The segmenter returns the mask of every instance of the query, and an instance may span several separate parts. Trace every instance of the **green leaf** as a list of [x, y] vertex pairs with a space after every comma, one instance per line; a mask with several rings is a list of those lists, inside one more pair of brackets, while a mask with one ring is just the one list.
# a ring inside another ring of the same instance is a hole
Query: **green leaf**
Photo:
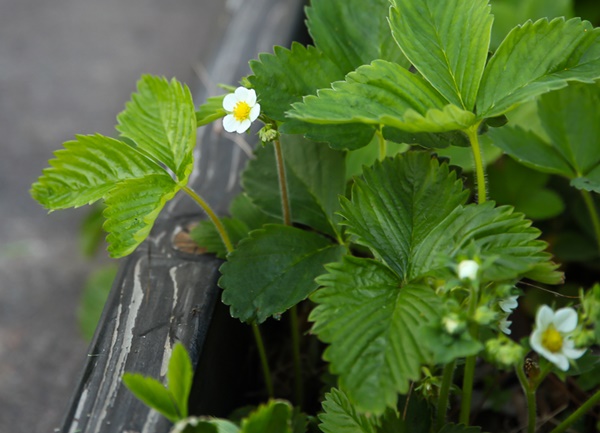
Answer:
[[[281, 142], [286, 170], [286, 175], [292, 220], [336, 237], [334, 212], [340, 207], [336, 196], [345, 192], [345, 177], [344, 154], [296, 136], [281, 136]], [[282, 216], [278, 173], [272, 143], [256, 150], [256, 158], [250, 161], [242, 176], [242, 184], [248, 196], [264, 212], [281, 220]], [[319, 164], [313, 163], [319, 160]]]
[[99, 321], [107, 298], [117, 273], [117, 267], [113, 265], [109, 265], [94, 272], [88, 279], [85, 284], [77, 313], [79, 326], [84, 337], [87, 341], [91, 340], [94, 334]]
[[[452, 145], [443, 149], [436, 148], [435, 153], [440, 157], [449, 158], [449, 165], [461, 167], [463, 173], [474, 172], [475, 168], [473, 158], [473, 152], [470, 146], [466, 147]], [[503, 153], [501, 149], [493, 145], [491, 139], [487, 134], [479, 137], [480, 144], [484, 167], [494, 163], [497, 159], [501, 157]], [[493, 193], [490, 196], [495, 197]]]
[[303, 103], [292, 104], [293, 109], [286, 114], [291, 117], [307, 122], [321, 124], [345, 124], [360, 123], [389, 126], [411, 132], [442, 132], [465, 128], [473, 124], [475, 117], [473, 113], [465, 111], [453, 105], [448, 105], [444, 98], [422, 78], [396, 64], [381, 60], [376, 60], [371, 65], [363, 66], [346, 76], [346, 81], [332, 83], [332, 89], [319, 90], [318, 96], [306, 96]]
[[316, 48], [311, 46], [305, 47], [294, 41], [290, 50], [278, 46], [274, 47], [274, 54], [260, 54], [258, 60], [251, 61], [250, 66], [254, 74], [247, 78], [258, 93], [261, 106], [261, 111], [274, 120], [282, 121], [286, 120], [284, 113], [289, 109], [292, 103], [301, 101], [303, 96], [316, 93], [317, 89], [329, 87], [331, 82], [342, 79], [345, 74], [338, 66]]
[[398, 129], [390, 127], [385, 127], [382, 132], [384, 137], [388, 140], [398, 143], [404, 143], [415, 146], [419, 146], [428, 148], [443, 149], [449, 146], [455, 146], [468, 147], [469, 151], [472, 152], [466, 135], [460, 131], [452, 131], [444, 133], [414, 132], [408, 132]]
[[252, 413], [242, 421], [240, 433], [292, 433], [292, 407], [288, 402], [279, 400], [271, 400], [266, 404], [259, 406], [257, 410]]
[[468, 111], [473, 110], [481, 77], [484, 69], [487, 55], [493, 18], [487, 0], [452, 0], [448, 1], [430, 0], [421, 1], [407, 0], [392, 0], [393, 6], [390, 12], [390, 20], [393, 36], [406, 56], [421, 74], [451, 103]]
[[459, 424], [449, 423], [442, 428], [439, 433], [481, 433], [481, 427], [475, 426], [466, 426], [463, 424]]
[[386, 160], [364, 171], [363, 180], [357, 180], [352, 190], [352, 201], [342, 199], [342, 215], [347, 220], [348, 232], [357, 237], [356, 242], [368, 247], [403, 279], [409, 275], [413, 251], [445, 217], [468, 198], [468, 192], [463, 190], [462, 183], [457, 180], [454, 172], [450, 172], [446, 164], [441, 165], [426, 152], [409, 152], [395, 158]]
[[179, 416], [184, 418], [188, 416], [188, 400], [193, 382], [193, 369], [191, 360], [183, 344], [178, 342], [174, 345], [168, 367], [167, 374], [168, 387], [178, 409]]
[[129, 179], [142, 178], [146, 175], [164, 173], [162, 168], [123, 142], [97, 134], [88, 136], [78, 135], [75, 141], [64, 142], [64, 149], [58, 150], [55, 154], [56, 158], [49, 162], [51, 167], [44, 169], [43, 175], [32, 185], [31, 195], [40, 203], [50, 210], [78, 207], [92, 203], [106, 196], [116, 183]]
[[366, 8], [363, 0], [332, 1], [328, 0], [313, 0], [310, 7], [306, 8], [307, 26], [316, 46], [338, 65], [342, 68], [343, 73], [347, 73], [362, 65], [367, 64], [376, 59], [383, 59], [409, 67], [408, 63], [390, 36], [390, 31], [387, 19], [389, 0], [372, 0]]
[[295, 119], [289, 119], [280, 127], [279, 132], [287, 134], [302, 134], [308, 139], [318, 142], [328, 143], [331, 148], [337, 150], [352, 150], [361, 148], [367, 145], [372, 139], [375, 133], [376, 128], [374, 126], [357, 123], [324, 125], [318, 124], [313, 124]]
[[180, 188], [170, 176], [163, 172], [162, 174], [147, 175], [143, 178], [126, 180], [120, 183], [110, 191], [105, 201], [107, 207], [103, 214], [106, 219], [104, 228], [108, 233], [107, 240], [109, 244], [108, 250], [112, 258], [122, 257], [132, 252], [148, 235], [156, 218], [166, 202], [172, 198]]
[[117, 130], [125, 137], [134, 141], [140, 151], [167, 166], [177, 177], [178, 182], [186, 182], [193, 168], [193, 150], [196, 144], [196, 115], [191, 93], [187, 86], [182, 85], [174, 79], [170, 82], [163, 78], [144, 75], [137, 83], [138, 92], [133, 94], [131, 101], [126, 104], [126, 109], [117, 116], [118, 123]]
[[245, 193], [241, 193], [232, 200], [229, 207], [229, 211], [232, 216], [233, 217], [242, 221], [247, 225], [250, 230], [256, 229], [261, 227], [265, 224], [272, 223], [278, 223], [282, 220], [271, 217], [258, 208]]
[[102, 229], [104, 218], [102, 215], [104, 208], [103, 204], [95, 203], [88, 212], [81, 224], [80, 230], [79, 241], [81, 251], [84, 256], [91, 258], [97, 253], [104, 239], [104, 233]]
[[324, 412], [317, 417], [321, 422], [319, 426], [320, 430], [324, 433], [376, 433], [375, 417], [369, 417], [359, 412], [352, 405], [345, 393], [333, 387], [330, 392], [325, 395], [325, 399], [322, 405]]
[[223, 107], [223, 100], [226, 95], [221, 95], [207, 98], [206, 103], [202, 104], [195, 113], [196, 118], [196, 122], [197, 128], [208, 124], [218, 119], [223, 117], [227, 114]]
[[319, 304], [311, 313], [310, 320], [314, 322], [313, 332], [323, 341], [330, 344], [322, 356], [329, 361], [332, 373], [340, 375], [339, 382], [359, 411], [368, 411], [379, 415], [388, 407], [395, 407], [398, 393], [408, 393], [409, 381], [420, 379], [420, 367], [427, 359], [418, 338], [421, 327], [436, 319], [441, 301], [429, 287], [413, 284], [403, 285], [397, 275], [379, 261], [345, 256], [342, 262], [327, 266], [328, 273], [318, 278], [318, 283], [324, 287], [311, 296], [311, 300]]
[[490, 60], [484, 72], [477, 100], [477, 111], [480, 118], [494, 117], [505, 113], [515, 106], [543, 93], [564, 87], [570, 81], [578, 81], [591, 82], [600, 77], [600, 29], [594, 29], [590, 23], [576, 18], [566, 21], [562, 18], [557, 18], [549, 22], [544, 18], [533, 23], [529, 21], [511, 31]]
[[175, 426], [171, 429], [169, 433], [239, 433], [240, 429], [234, 424], [228, 420], [205, 417], [199, 417], [191, 416], [177, 422]]
[[151, 408], [156, 410], [172, 422], [176, 422], [181, 418], [171, 394], [160, 382], [155, 379], [149, 377], [145, 377], [140, 374], [124, 373], [122, 380], [126, 387], [141, 401]]
[[[227, 249], [220, 235], [211, 220], [201, 220], [190, 232], [191, 239], [200, 247], [207, 252], [215, 254], [218, 258], [225, 259], [228, 253]], [[221, 217], [220, 219], [234, 247], [241, 240], [246, 237], [250, 230], [244, 222], [238, 219], [233, 218]]]
[[[379, 140], [375, 139], [368, 145], [358, 150], [352, 151], [347, 153], [346, 162], [346, 179], [351, 181], [352, 177], [361, 175], [365, 166], [371, 166], [378, 160], [380, 151], [379, 146]], [[394, 156], [400, 153], [406, 152], [410, 147], [405, 144], [401, 144], [390, 141], [386, 141], [386, 152], [387, 156]]]
[[222, 276], [218, 284], [224, 288], [222, 299], [224, 303], [231, 306], [231, 315], [243, 321], [255, 323], [261, 323], [271, 316], [281, 314], [305, 298], [316, 289], [315, 278], [324, 272], [324, 265], [340, 258], [344, 250], [342, 246], [333, 244], [326, 238], [316, 233], [305, 231], [292, 227], [268, 224], [262, 229], [251, 232], [249, 237], [243, 240], [235, 251], [229, 255], [228, 260], [221, 268]]

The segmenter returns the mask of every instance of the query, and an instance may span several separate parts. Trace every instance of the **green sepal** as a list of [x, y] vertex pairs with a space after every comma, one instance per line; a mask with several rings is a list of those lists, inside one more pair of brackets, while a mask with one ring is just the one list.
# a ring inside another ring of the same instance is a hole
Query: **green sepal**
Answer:
[[196, 119], [196, 126], [199, 127], [204, 126], [220, 118], [224, 117], [227, 113], [223, 107], [223, 100], [226, 95], [221, 95], [219, 96], [209, 97], [205, 103], [201, 105], [195, 113]]
[[334, 244], [327, 238], [315, 233], [288, 226], [267, 224], [264, 228], [251, 232], [248, 238], [241, 241], [236, 249], [228, 257], [228, 261], [220, 267], [222, 275], [218, 283], [223, 289], [222, 301], [231, 307], [231, 315], [243, 321], [253, 323], [261, 323], [271, 316], [277, 316], [304, 299], [318, 287], [313, 279], [325, 272], [324, 265], [339, 259], [344, 252], [344, 247]]

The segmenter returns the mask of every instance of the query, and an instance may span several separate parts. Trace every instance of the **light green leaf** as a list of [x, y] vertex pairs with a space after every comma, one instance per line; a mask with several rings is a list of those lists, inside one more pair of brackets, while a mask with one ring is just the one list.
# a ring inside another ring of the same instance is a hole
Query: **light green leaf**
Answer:
[[219, 428], [215, 421], [204, 417], [199, 417], [191, 416], [177, 422], [169, 432], [170, 433], [238, 433], [240, 429], [230, 430], [230, 431]]
[[219, 96], [209, 97], [205, 103], [199, 107], [195, 114], [196, 118], [196, 122], [197, 128], [208, 124], [218, 119], [223, 117], [227, 114], [223, 107], [223, 100], [226, 95], [221, 95]]
[[390, 23], [394, 37], [404, 54], [417, 69], [450, 103], [469, 111], [473, 110], [481, 77], [484, 69], [488, 49], [493, 18], [487, 0], [451, 0], [447, 1], [431, 0], [420, 1], [408, 0], [392, 0], [393, 7], [390, 12]]
[[250, 66], [254, 74], [248, 78], [253, 87], [257, 91], [262, 112], [274, 120], [282, 121], [286, 120], [284, 113], [289, 109], [292, 103], [301, 101], [303, 96], [316, 93], [317, 89], [329, 87], [332, 81], [343, 79], [345, 73], [338, 66], [316, 48], [311, 46], [305, 47], [295, 41], [292, 45], [290, 50], [278, 46], [274, 46], [274, 54], [260, 54], [258, 60], [251, 61]]
[[175, 402], [172, 397], [171, 393], [158, 381], [150, 377], [145, 377], [140, 374], [124, 373], [122, 380], [125, 385], [138, 399], [151, 408], [156, 410], [172, 422], [176, 422], [182, 418], [178, 412]]
[[240, 433], [292, 433], [292, 407], [288, 402], [280, 400], [271, 400], [267, 403], [260, 406], [246, 418], [242, 420]]
[[320, 430], [324, 433], [377, 433], [375, 424], [376, 418], [372, 416], [368, 417], [356, 410], [343, 392], [333, 387], [330, 392], [325, 395], [325, 399], [322, 405], [324, 412], [317, 417], [321, 422], [319, 426]]
[[332, 1], [328, 0], [313, 0], [310, 7], [306, 8], [307, 26], [316, 46], [338, 65], [342, 68], [343, 73], [347, 73], [362, 65], [367, 64], [376, 59], [383, 59], [409, 67], [408, 63], [391, 37], [387, 18], [389, 6], [389, 0], [372, 0], [366, 8], [363, 0]]
[[107, 298], [117, 273], [117, 267], [114, 265], [109, 265], [94, 272], [87, 280], [84, 287], [81, 300], [77, 312], [79, 326], [84, 337], [88, 342], [92, 339], [99, 321]]
[[511, 31], [490, 60], [484, 72], [477, 101], [477, 111], [480, 118], [494, 117], [505, 113], [515, 106], [543, 93], [564, 87], [570, 81], [578, 81], [591, 82], [600, 77], [600, 29], [594, 29], [590, 23], [577, 18], [566, 21], [562, 18], [557, 18], [549, 22], [544, 18], [533, 23], [529, 21]]
[[314, 278], [324, 273], [324, 265], [340, 258], [344, 250], [342, 246], [333, 244], [326, 238], [318, 234], [287, 226], [268, 224], [262, 229], [251, 232], [249, 237], [240, 242], [237, 249], [228, 256], [228, 260], [221, 268], [222, 276], [218, 284], [224, 288], [222, 299], [224, 303], [231, 306], [231, 315], [243, 321], [255, 323], [261, 323], [271, 316], [281, 314], [305, 298], [317, 288]]
[[181, 84], [174, 79], [170, 82], [163, 78], [144, 75], [138, 82], [138, 92], [133, 94], [131, 101], [126, 104], [126, 109], [117, 116], [118, 124], [117, 129], [123, 136], [132, 140], [136, 143], [138, 149], [157, 161], [166, 165], [177, 177], [178, 182], [186, 182], [193, 168], [193, 150], [196, 144], [196, 115], [191, 93], [187, 86]]
[[363, 178], [356, 181], [352, 191], [352, 201], [342, 199], [342, 215], [347, 220], [348, 232], [356, 237], [356, 242], [368, 247], [403, 279], [409, 275], [413, 251], [441, 221], [468, 198], [468, 192], [464, 190], [455, 173], [449, 171], [447, 164], [441, 165], [426, 152], [409, 152], [392, 159], [385, 160], [364, 171]]
[[64, 142], [64, 149], [58, 150], [55, 154], [56, 158], [49, 162], [51, 167], [44, 169], [43, 174], [32, 187], [31, 194], [37, 201], [50, 210], [78, 207], [92, 203], [106, 196], [116, 183], [129, 179], [142, 178], [147, 175], [165, 173], [161, 167], [138, 152], [123, 142], [97, 134], [88, 136], [78, 135], [75, 141]]
[[324, 358], [329, 361], [331, 371], [340, 376], [339, 383], [359, 411], [380, 414], [388, 407], [396, 407], [397, 393], [407, 393], [410, 381], [420, 379], [420, 367], [427, 359], [418, 338], [421, 327], [437, 319], [440, 301], [431, 288], [414, 284], [403, 285], [397, 275], [379, 261], [345, 256], [342, 262], [327, 266], [328, 273], [318, 278], [318, 283], [324, 287], [311, 296], [311, 300], [319, 304], [311, 313], [310, 320], [314, 322], [313, 332], [317, 334], [320, 340], [331, 345], [324, 351]]
[[363, 66], [346, 76], [346, 81], [332, 83], [332, 89], [319, 90], [318, 96], [306, 96], [303, 103], [292, 104], [293, 109], [286, 114], [291, 117], [307, 122], [321, 124], [337, 124], [360, 123], [390, 126], [412, 132], [441, 132], [465, 128], [471, 125], [475, 118], [473, 113], [467, 112], [447, 103], [443, 97], [421, 77], [412, 73], [396, 64], [381, 60], [376, 60], [371, 65]]
[[178, 342], [174, 345], [168, 367], [167, 374], [168, 387], [178, 409], [180, 417], [188, 417], [188, 400], [193, 381], [193, 367], [189, 356], [183, 344]]
[[120, 183], [110, 191], [105, 201], [107, 207], [102, 215], [107, 219], [103, 227], [108, 233], [107, 240], [109, 244], [108, 250], [112, 258], [122, 257], [132, 252], [148, 235], [160, 211], [164, 207], [165, 203], [173, 197], [180, 188], [168, 174], [164, 173], [145, 176], [144, 178], [126, 180]]

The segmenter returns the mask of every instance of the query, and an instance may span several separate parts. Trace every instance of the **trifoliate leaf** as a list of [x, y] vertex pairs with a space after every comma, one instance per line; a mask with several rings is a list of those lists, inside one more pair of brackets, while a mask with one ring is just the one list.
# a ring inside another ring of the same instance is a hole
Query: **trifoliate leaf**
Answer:
[[183, 344], [178, 342], [174, 345], [169, 362], [167, 373], [168, 388], [178, 408], [179, 415], [184, 418], [188, 416], [188, 400], [193, 382], [193, 376], [194, 372], [190, 358]]
[[157, 380], [150, 377], [146, 377], [140, 374], [124, 373], [122, 380], [125, 385], [138, 399], [151, 408], [156, 410], [172, 422], [176, 422], [182, 418], [179, 413], [175, 403], [169, 390], [164, 387], [162, 383]]
[[219, 95], [221, 96], [209, 97], [205, 103], [199, 107], [195, 114], [196, 118], [196, 123], [197, 127], [203, 126], [223, 117], [227, 114], [223, 107], [223, 100], [226, 95]]
[[477, 100], [477, 111], [480, 118], [494, 117], [505, 113], [515, 106], [545, 92], [565, 87], [569, 81], [578, 81], [591, 82], [600, 77], [600, 29], [592, 27], [590, 23], [577, 18], [566, 21], [562, 18], [556, 18], [549, 22], [543, 18], [534, 23], [530, 21], [513, 29], [502, 43], [487, 65], [482, 80]]
[[64, 149], [55, 152], [56, 158], [49, 162], [51, 167], [44, 170], [43, 174], [32, 187], [31, 193], [34, 198], [45, 207], [51, 210], [78, 207], [92, 203], [106, 196], [110, 190], [114, 188], [117, 183], [129, 179], [142, 178], [147, 175], [165, 173], [160, 166], [139, 153], [124, 142], [97, 134], [88, 136], [78, 135], [75, 141], [64, 142]]
[[363, 0], [332, 1], [328, 0], [313, 0], [306, 10], [308, 30], [318, 48], [342, 68], [343, 73], [347, 73], [362, 65], [367, 64], [376, 59], [383, 59], [409, 67], [408, 63], [391, 37], [387, 18], [389, 6], [389, 0], [372, 0], [366, 8]]
[[357, 411], [342, 391], [332, 388], [330, 392], [325, 395], [325, 399], [322, 405], [324, 412], [318, 416], [321, 422], [319, 426], [320, 430], [324, 433], [375, 433], [377, 432], [375, 423], [377, 419], [373, 416], [369, 417]]
[[222, 299], [224, 303], [231, 306], [231, 315], [245, 322], [261, 323], [271, 316], [281, 314], [305, 298], [316, 289], [315, 278], [325, 272], [324, 265], [339, 259], [345, 250], [341, 245], [332, 244], [330, 240], [318, 234], [287, 226], [268, 224], [262, 229], [251, 232], [249, 237], [240, 242], [237, 249], [228, 256], [228, 260], [221, 268], [222, 276], [218, 284], [224, 288]]
[[292, 407], [288, 402], [280, 400], [272, 400], [265, 404], [260, 406], [246, 418], [242, 420], [240, 433], [292, 433], [292, 418], [293, 412]]
[[139, 150], [154, 159], [166, 165], [177, 177], [178, 182], [186, 182], [193, 168], [193, 150], [196, 144], [196, 115], [191, 93], [187, 86], [182, 85], [174, 79], [170, 82], [163, 78], [145, 75], [137, 83], [138, 92], [132, 95], [132, 100], [126, 104], [126, 109], [117, 116], [118, 123], [117, 130], [125, 137], [133, 140]]
[[328, 273], [318, 278], [318, 283], [323, 286], [310, 298], [319, 305], [311, 312], [310, 320], [314, 322], [313, 332], [323, 341], [331, 345], [324, 351], [324, 358], [330, 362], [331, 371], [340, 376], [340, 386], [344, 389], [359, 411], [380, 414], [388, 407], [396, 407], [398, 393], [407, 393], [410, 380], [417, 380], [420, 376], [420, 366], [427, 360], [419, 339], [420, 329], [432, 321], [439, 320], [437, 316], [441, 300], [430, 287], [414, 284], [403, 284], [396, 274], [379, 261], [345, 256], [342, 262], [327, 266]]
[[364, 171], [363, 178], [356, 181], [352, 191], [352, 201], [342, 199], [342, 215], [347, 220], [348, 232], [355, 236], [357, 242], [368, 247], [403, 279], [409, 275], [414, 248], [423, 241], [436, 226], [459, 205], [464, 203], [468, 197], [468, 193], [457, 179], [455, 173], [449, 171], [447, 164], [441, 165], [426, 152], [409, 152], [392, 159], [385, 160]]
[[247, 77], [259, 96], [262, 112], [274, 120], [282, 121], [286, 120], [284, 113], [289, 109], [292, 103], [301, 101], [303, 96], [316, 93], [317, 89], [330, 87], [331, 82], [342, 79], [345, 74], [338, 66], [316, 48], [311, 46], [305, 47], [298, 43], [293, 43], [290, 50], [278, 46], [274, 47], [274, 54], [259, 54], [259, 60], [254, 60], [249, 63], [254, 75]]
[[104, 228], [108, 233], [107, 240], [109, 244], [108, 250], [112, 258], [122, 257], [132, 252], [148, 235], [160, 211], [164, 206], [178, 191], [179, 187], [167, 173], [148, 175], [142, 178], [125, 180], [111, 190], [105, 200], [107, 208], [102, 212], [106, 220]]
[[493, 19], [487, 0], [453, 0], [449, 1], [429, 0], [422, 1], [406, 0], [393, 0], [390, 15], [390, 23], [394, 38], [406, 56], [416, 68], [450, 103], [469, 111], [473, 110], [481, 77], [484, 69], [489, 45], [491, 28]]

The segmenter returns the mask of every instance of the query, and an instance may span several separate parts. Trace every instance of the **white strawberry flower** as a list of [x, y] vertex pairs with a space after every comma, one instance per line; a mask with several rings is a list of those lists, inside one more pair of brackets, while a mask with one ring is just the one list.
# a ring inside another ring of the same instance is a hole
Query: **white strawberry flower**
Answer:
[[238, 87], [234, 93], [226, 95], [223, 101], [223, 108], [228, 113], [223, 120], [223, 128], [228, 132], [243, 133], [250, 128], [251, 123], [257, 119], [260, 113], [260, 104], [257, 103], [257, 98], [255, 90], [242, 87]]
[[463, 260], [458, 264], [458, 268], [457, 270], [458, 276], [461, 280], [468, 279], [472, 280], [472, 281], [477, 279], [478, 269], [479, 271], [479, 265], [476, 261], [472, 260]]
[[574, 342], [571, 337], [572, 332], [576, 329], [578, 318], [576, 311], [572, 308], [561, 308], [555, 312], [550, 307], [543, 305], [538, 311], [536, 315], [536, 326], [530, 337], [530, 345], [536, 352], [544, 357], [554, 364], [563, 371], [569, 370], [569, 359], [577, 359], [585, 353], [585, 349], [581, 350], [574, 347]]

